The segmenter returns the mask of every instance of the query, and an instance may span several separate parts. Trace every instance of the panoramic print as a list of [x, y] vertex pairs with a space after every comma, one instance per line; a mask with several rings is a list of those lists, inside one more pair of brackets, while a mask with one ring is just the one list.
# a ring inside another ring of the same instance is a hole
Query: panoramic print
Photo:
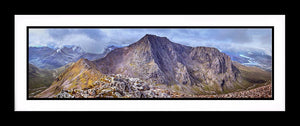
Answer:
[[85, 28], [81, 27], [51, 28], [28, 27], [28, 52], [27, 77], [28, 81], [27, 86], [27, 98], [33, 99], [133, 99], [214, 99], [268, 99], [273, 98], [272, 77], [272, 36], [273, 28], [210, 28], [192, 27], [188, 28], [148, 27], [117, 28], [101, 27]]

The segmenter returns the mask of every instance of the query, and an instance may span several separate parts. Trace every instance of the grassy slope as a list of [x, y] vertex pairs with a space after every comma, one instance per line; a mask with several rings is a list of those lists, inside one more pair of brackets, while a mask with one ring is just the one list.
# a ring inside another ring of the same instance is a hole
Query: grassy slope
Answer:
[[70, 89], [79, 89], [90, 88], [92, 87], [94, 82], [101, 79], [105, 78], [105, 75], [101, 74], [100, 71], [96, 70], [95, 66], [92, 64], [87, 64], [91, 67], [90, 69], [85, 67], [85, 64], [83, 60], [81, 59], [69, 67], [64, 70], [53, 82], [50, 87], [45, 90], [39, 94], [34, 97], [39, 97], [44, 98], [53, 97], [57, 94], [63, 89], [67, 90]]
[[47, 87], [49, 87], [54, 79], [53, 74], [51, 73], [55, 72], [52, 70], [40, 69], [35, 66], [31, 64], [29, 64], [29, 69], [28, 74], [29, 78], [28, 83], [29, 95], [30, 97], [34, 95]]
[[233, 92], [231, 91], [236, 91], [247, 90], [262, 86], [266, 84], [272, 83], [271, 82], [272, 75], [271, 72], [266, 71], [261, 69], [257, 67], [247, 66], [241, 65], [240, 63], [234, 62], [232, 63], [238, 68], [241, 73], [242, 80], [239, 82], [233, 83], [235, 87], [235, 89], [233, 90], [227, 90], [225, 89], [224, 93]]
[[51, 70], [45, 69], [41, 69], [31, 64], [29, 64], [29, 69], [28, 74], [29, 78], [28, 82], [29, 88], [28, 86], [29, 92], [29, 97], [31, 97], [36, 94], [39, 93], [49, 87], [58, 75], [64, 70], [72, 64], [73, 63], [71, 63], [56, 69]]
[[257, 67], [244, 66], [238, 63], [234, 62], [234, 64], [240, 71], [242, 76], [245, 80], [250, 82], [253, 83], [265, 83], [263, 82], [267, 81], [271, 79], [271, 72], [268, 72], [261, 69]]

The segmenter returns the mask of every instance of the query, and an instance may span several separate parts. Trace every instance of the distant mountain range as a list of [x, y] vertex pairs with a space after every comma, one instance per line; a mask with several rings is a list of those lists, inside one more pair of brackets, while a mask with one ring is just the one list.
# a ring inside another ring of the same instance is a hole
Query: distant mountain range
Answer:
[[[222, 93], [222, 92], [233, 91], [241, 88], [245, 89], [259, 83], [265, 83], [271, 80], [271, 73], [255, 67], [246, 67], [237, 62], [232, 61], [228, 55], [219, 51], [218, 49], [209, 47], [192, 47], [179, 44], [172, 42], [167, 38], [148, 34], [138, 41], [126, 47], [113, 49], [102, 58], [88, 58], [93, 59], [97, 59], [92, 61], [83, 57], [84, 52], [77, 48], [64, 48], [55, 52], [41, 61], [43, 61], [49, 64], [55, 64], [57, 66], [76, 60], [78, 58], [82, 58], [63, 71], [55, 80], [50, 87], [36, 96], [37, 97], [54, 97], [63, 90], [84, 89], [91, 89], [97, 81], [114, 79], [110, 78], [107, 78], [107, 75], [112, 75], [119, 74], [130, 78], [138, 78], [150, 84], [174, 86], [186, 87], [179, 90], [191, 93], [196, 90], [201, 92], [212, 91]], [[65, 62], [61, 62], [54, 58], [63, 59], [70, 59]], [[51, 59], [61, 64], [57, 65], [52, 61], [48, 61]], [[112, 81], [105, 81], [105, 83], [112, 83]], [[50, 49], [44, 48], [42, 50], [48, 50]]]
[[260, 68], [268, 71], [272, 71], [272, 55], [268, 54], [263, 50], [261, 49], [256, 49], [250, 48], [248, 49], [236, 51], [228, 50], [224, 50], [221, 52], [225, 53], [231, 57], [231, 60], [236, 61], [244, 65], [249, 66], [256, 66]]
[[55, 49], [47, 47], [29, 47], [29, 63], [30, 63], [40, 68], [47, 69], [53, 69], [61, 67], [69, 63], [78, 61], [81, 58], [89, 59], [90, 60], [95, 60], [104, 57], [107, 53], [116, 48], [119, 48], [117, 47], [112, 45], [107, 47], [103, 53], [101, 54], [97, 54], [89, 53], [77, 46], [70, 45], [68, 46], [64, 46], [61, 48], [57, 48]]

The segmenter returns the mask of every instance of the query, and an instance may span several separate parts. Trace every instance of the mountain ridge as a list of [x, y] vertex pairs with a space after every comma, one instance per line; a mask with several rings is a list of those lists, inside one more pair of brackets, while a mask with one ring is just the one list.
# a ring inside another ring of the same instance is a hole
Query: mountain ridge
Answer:
[[94, 82], [98, 80], [102, 77], [102, 75], [97, 69], [93, 63], [92, 62], [86, 59], [82, 58], [77, 61], [77, 62], [73, 64], [69, 67], [56, 78], [49, 88], [48, 88], [42, 92], [35, 96], [36, 97], [42, 98], [53, 97], [57, 94], [62, 90], [66, 90], [75, 88], [83, 89], [92, 86], [93, 82]]
[[69, 63], [78, 61], [81, 58], [85, 58], [91, 60], [95, 60], [103, 57], [109, 52], [112, 50], [118, 48], [114, 46], [111, 46], [107, 47], [105, 51], [101, 54], [88, 53], [81, 48], [77, 46], [71, 45], [65, 45], [64, 47], [58, 48], [53, 49], [48, 47], [29, 47], [29, 56], [28, 58], [30, 63], [40, 68], [47, 69], [55, 69], [65, 65]]
[[[98, 81], [115, 85], [114, 83], [104, 81], [109, 76], [121, 75], [127, 78], [126, 81], [136, 78], [140, 79], [151, 85], [165, 85], [171, 87], [179, 86], [181, 91], [191, 93], [192, 89], [194, 93], [201, 92], [222, 92], [233, 91], [237, 88], [245, 89], [245, 88], [254, 85], [251, 83], [266, 83], [270, 76], [256, 77], [265, 72], [251, 71], [249, 68], [233, 62], [229, 56], [212, 47], [192, 47], [179, 44], [172, 42], [167, 38], [148, 34], [136, 42], [128, 46], [121, 48], [117, 48], [109, 52], [105, 57], [92, 61], [81, 58], [74, 64], [65, 70], [52, 84], [49, 88], [35, 97], [54, 97], [63, 90], [78, 89], [86, 89], [93, 88], [93, 84], [98, 82]], [[248, 75], [252, 75], [249, 79], [244, 77]], [[108, 80], [114, 80], [109, 77]]]
[[[147, 34], [142, 38], [138, 41], [124, 48], [120, 48], [111, 52], [105, 57], [101, 59], [95, 61], [99, 69], [103, 71], [106, 74], [124, 74], [129, 76], [142, 78], [147, 80], [149, 78], [159, 83], [172, 84], [172, 83], [189, 84], [191, 85], [198, 82], [206, 81], [206, 83], [210, 83], [215, 80], [211, 81], [204, 77], [198, 77], [200, 76], [204, 76], [204, 74], [200, 75], [203, 71], [195, 75], [190, 75], [195, 71], [199, 71], [196, 65], [202, 66], [203, 68], [208, 70], [212, 68], [214, 69], [214, 71], [210, 71], [209, 76], [219, 74], [219, 72], [215, 72], [219, 69], [220, 73], [225, 73], [226, 69], [231, 74], [236, 73], [233, 75], [224, 75], [223, 77], [219, 76], [219, 78], [225, 79], [224, 81], [229, 82], [228, 87], [232, 87], [230, 80], [231, 81], [237, 80], [238, 76], [238, 70], [233, 67], [231, 62], [230, 57], [225, 54], [220, 52], [218, 49], [210, 47], [191, 47], [182, 45], [172, 42], [166, 37], [161, 37], [154, 35]], [[217, 81], [220, 86], [223, 80], [218, 80]], [[146, 73], [142, 70], [138, 69], [144, 69], [151, 73]], [[205, 63], [209, 66], [200, 65]], [[145, 74], [148, 78], [144, 78]], [[144, 65], [146, 63], [148, 67]], [[234, 70], [233, 72], [230, 70]]]

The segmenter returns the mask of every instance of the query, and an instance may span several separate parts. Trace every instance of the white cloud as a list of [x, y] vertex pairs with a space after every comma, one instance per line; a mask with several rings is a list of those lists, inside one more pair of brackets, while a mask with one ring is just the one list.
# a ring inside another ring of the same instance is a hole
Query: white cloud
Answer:
[[57, 47], [61, 47], [65, 45], [75, 45], [80, 47], [84, 50], [88, 52], [95, 53], [100, 53], [103, 51], [107, 44], [106, 44], [99, 39], [96, 40], [92, 38], [87, 34], [79, 32], [75, 29], [69, 30], [56, 30], [59, 32], [55, 33], [56, 28], [55, 30], [51, 28], [51, 35], [48, 29], [30, 29], [29, 32], [29, 46], [50, 46], [57, 48]]
[[86, 35], [82, 34], [67, 34], [69, 35], [65, 35], [62, 39], [62, 41], [58, 41], [57, 43], [59, 47], [61, 47], [65, 45], [75, 45], [80, 46], [84, 49], [86, 50], [86, 48], [87, 50], [86, 45], [90, 45], [91, 43], [91, 45], [95, 44], [95, 40], [94, 40], [90, 38]]
[[99, 53], [103, 52], [106, 47], [110, 45], [128, 45], [137, 41], [141, 38], [146, 34], [153, 34], [169, 38], [173, 42], [190, 46], [206, 46], [215, 47], [223, 50], [230, 49], [235, 49], [237, 50], [248, 47], [265, 48], [270, 50], [271, 46], [271, 30], [255, 29], [236, 29], [238, 30], [231, 29], [227, 30], [221, 29], [58, 29], [52, 28], [54, 29], [30, 29], [30, 46], [45, 46], [50, 45], [58, 47], [64, 45], [76, 45], [81, 47], [88, 52]]
[[45, 29], [30, 29], [29, 32], [29, 46], [46, 46], [50, 43], [48, 42], [53, 42], [54, 40], [49, 34], [47, 30]]

